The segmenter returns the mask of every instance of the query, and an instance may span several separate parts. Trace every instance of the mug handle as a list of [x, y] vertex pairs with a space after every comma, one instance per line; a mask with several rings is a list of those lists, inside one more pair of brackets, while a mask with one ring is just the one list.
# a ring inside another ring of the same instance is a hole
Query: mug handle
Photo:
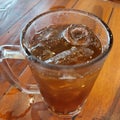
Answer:
[[9, 84], [11, 84], [15, 86], [16, 88], [24, 93], [31, 94], [40, 94], [39, 88], [38, 88], [37, 84], [32, 86], [32, 87], [27, 88], [26, 86], [26, 88], [21, 85], [20, 82], [19, 78], [17, 77], [11, 68], [6, 59], [22, 59], [24, 60], [25, 58], [20, 49], [20, 46], [18, 45], [4, 45], [0, 46], [0, 64], [3, 69], [7, 75], [8, 75], [10, 79], [7, 80], [11, 83]]

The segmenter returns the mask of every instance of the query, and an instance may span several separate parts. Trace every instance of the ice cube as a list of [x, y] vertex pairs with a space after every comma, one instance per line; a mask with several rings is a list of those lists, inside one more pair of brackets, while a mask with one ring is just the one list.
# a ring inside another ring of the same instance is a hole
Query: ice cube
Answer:
[[66, 28], [63, 33], [63, 37], [70, 43], [73, 45], [88, 45], [90, 41], [89, 36], [91, 33], [91, 32], [88, 27], [87, 27], [84, 25], [78, 24], [80, 25], [76, 24], [72, 24]]
[[52, 51], [48, 49], [41, 44], [40, 43], [36, 45], [37, 46], [32, 47], [31, 51], [32, 53], [33, 54], [38, 58], [41, 60], [43, 60], [43, 61], [53, 56], [54, 56], [55, 53]]
[[35, 46], [40, 43], [43, 46], [47, 49], [51, 50], [49, 51], [55, 51], [53, 52], [58, 53], [65, 50], [70, 48], [71, 44], [69, 44], [66, 40], [61, 37], [61, 35], [63, 31], [65, 28], [65, 26], [55, 26], [53, 25], [49, 27], [46, 27], [42, 29], [36, 33], [33, 39], [33, 43], [32, 41], [31, 46]]
[[57, 54], [50, 58], [44, 61], [47, 63], [56, 64], [68, 65], [79, 64], [85, 62], [86, 62], [91, 59], [91, 58], [94, 53], [94, 51], [88, 48], [84, 47], [79, 47], [81, 46], [77, 47], [73, 46], [75, 47], [73, 47], [70, 49]]

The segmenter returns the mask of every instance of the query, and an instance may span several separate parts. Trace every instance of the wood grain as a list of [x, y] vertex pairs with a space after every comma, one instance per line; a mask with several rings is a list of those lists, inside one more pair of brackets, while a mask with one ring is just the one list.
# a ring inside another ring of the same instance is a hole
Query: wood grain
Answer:
[[25, 0], [15, 0], [17, 1], [13, 0], [16, 1], [14, 3], [9, 5], [9, 9], [6, 9], [8, 10], [4, 13], [6, 14], [4, 20], [0, 25], [0, 35], [1, 35], [5, 32], [13, 25], [23, 16], [28, 12], [29, 12], [29, 10], [33, 8], [35, 6], [41, 1], [39, 0], [33, 0], [35, 1], [31, 0], [26, 0], [26, 2], [23, 1]]
[[111, 116], [111, 120], [120, 120], [120, 108], [119, 110], [120, 102], [120, 58], [119, 56], [120, 52], [120, 48], [119, 50], [120, 46], [119, 47], [120, 43], [120, 35], [119, 33], [120, 29], [119, 25], [120, 27], [120, 7], [116, 7], [113, 12], [113, 15], [112, 16], [109, 24], [113, 33], [114, 38], [114, 42], [112, 50], [110, 56], [110, 60], [109, 58], [110, 64], [112, 69], [109, 71], [111, 74], [111, 76], [113, 83], [112, 83], [114, 87], [113, 88], [115, 92], [115, 94], [112, 105], [111, 104], [111, 109], [112, 113]]
[[120, 0], [110, 0], [110, 1], [118, 3], [120, 3]]
[[110, 2], [106, 2], [102, 0], [92, 0], [92, 3], [91, 0], [80, 0], [74, 7], [75, 9], [79, 9], [82, 10], [87, 11], [96, 15], [102, 19], [107, 23], [110, 16], [111, 12], [113, 8], [113, 4]]

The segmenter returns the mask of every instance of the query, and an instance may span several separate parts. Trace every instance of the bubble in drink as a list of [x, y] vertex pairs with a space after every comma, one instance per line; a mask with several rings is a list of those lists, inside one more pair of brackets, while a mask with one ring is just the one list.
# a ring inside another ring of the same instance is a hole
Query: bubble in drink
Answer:
[[101, 44], [98, 38], [97, 37], [87, 26], [79, 24], [71, 24], [69, 25], [52, 25], [44, 28], [37, 33], [36, 34], [33, 39], [33, 43], [31, 45], [31, 53], [39, 59], [47, 63], [51, 64], [55, 64], [70, 65], [79, 64], [83, 63], [88, 62], [93, 59], [97, 57], [102, 51]]

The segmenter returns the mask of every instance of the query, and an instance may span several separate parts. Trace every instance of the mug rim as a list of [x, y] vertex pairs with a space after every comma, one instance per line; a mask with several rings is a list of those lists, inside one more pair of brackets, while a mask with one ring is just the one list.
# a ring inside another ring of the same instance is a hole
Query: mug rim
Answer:
[[[27, 58], [28, 59], [33, 61], [36, 62], [40, 63], [40, 65], [41, 65], [48, 68], [62, 69], [66, 69], [77, 68], [89, 66], [99, 61], [105, 57], [106, 56], [107, 56], [111, 49], [113, 44], [113, 35], [109, 27], [108, 26], [102, 19], [95, 15], [89, 12], [88, 12], [81, 10], [71, 9], [67, 9], [63, 8], [65, 9], [51, 10], [38, 15], [28, 22], [26, 26], [23, 29], [20, 35], [20, 45], [22, 50], [24, 54]], [[95, 58], [91, 60], [88, 62], [78, 64], [70, 65], [64, 65], [54, 64], [46, 63], [43, 61], [39, 59], [30, 53], [27, 49], [22, 43], [22, 41], [23, 41], [27, 30], [32, 23], [39, 18], [43, 16], [51, 13], [55, 13], [56, 12], [74, 12], [79, 14], [83, 14], [85, 17], [85, 15], [91, 17], [89, 18], [95, 19], [103, 26], [107, 34], [107, 38], [109, 42], [108, 46], [105, 51], [104, 51], [99, 55]]]

